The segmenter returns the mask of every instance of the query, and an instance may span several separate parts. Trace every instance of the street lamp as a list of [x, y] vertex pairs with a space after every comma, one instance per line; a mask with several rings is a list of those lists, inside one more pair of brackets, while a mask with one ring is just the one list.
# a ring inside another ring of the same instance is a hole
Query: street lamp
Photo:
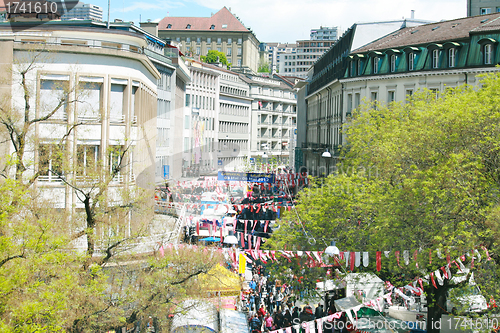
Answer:
[[229, 230], [229, 232], [228, 236], [224, 237], [224, 239], [223, 243], [226, 244], [234, 245], [238, 244], [238, 240], [236, 236], [234, 236], [234, 232], [233, 230]]
[[327, 158], [331, 158], [331, 154], [328, 149], [327, 147], [326, 150], [322, 153], [322, 157]]
[[336, 244], [335, 241], [331, 241], [330, 247], [329, 245], [325, 250], [324, 253], [331, 256], [332, 255], [339, 255], [340, 253], [339, 249], [337, 248], [335, 244]]

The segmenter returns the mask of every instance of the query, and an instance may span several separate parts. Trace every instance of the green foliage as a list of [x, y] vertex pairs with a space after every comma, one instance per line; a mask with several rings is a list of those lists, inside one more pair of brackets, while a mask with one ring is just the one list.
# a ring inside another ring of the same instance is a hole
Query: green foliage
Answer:
[[269, 63], [265, 62], [267, 63], [263, 63], [259, 64], [258, 72], [268, 73], [272, 72], [270, 70]]
[[201, 60], [206, 63], [218, 63], [216, 62], [222, 63], [222, 64], [227, 66], [231, 66], [231, 63], [228, 63], [227, 59], [224, 53], [216, 50], [209, 50], [206, 56], [201, 56]]
[[[336, 240], [341, 251], [391, 251], [391, 259], [383, 258], [381, 277], [396, 283], [405, 284], [446, 264], [446, 260], [435, 258], [429, 263], [429, 251], [448, 252], [453, 259], [482, 245], [486, 246], [497, 265], [476, 265], [478, 280], [488, 300], [490, 295], [499, 300], [500, 295], [496, 281], [499, 260], [500, 218], [500, 111], [498, 107], [500, 99], [500, 78], [498, 74], [483, 76], [481, 89], [464, 86], [446, 89], [436, 100], [434, 93], [426, 91], [416, 94], [406, 103], [395, 103], [388, 106], [368, 104], [355, 111], [345, 131], [350, 143], [344, 150], [343, 157], [337, 165], [337, 172], [322, 180], [313, 180], [311, 186], [300, 193], [297, 211], [300, 221], [294, 212], [285, 214], [280, 227], [266, 246], [279, 250], [288, 243], [298, 250], [323, 250], [330, 240]], [[446, 285], [437, 289], [427, 287], [431, 309], [442, 307], [443, 291], [454, 286]], [[395, 262], [394, 251], [410, 250], [413, 258], [413, 251], [417, 250], [418, 268], [412, 259], [408, 266]], [[374, 265], [367, 269], [374, 271]]]

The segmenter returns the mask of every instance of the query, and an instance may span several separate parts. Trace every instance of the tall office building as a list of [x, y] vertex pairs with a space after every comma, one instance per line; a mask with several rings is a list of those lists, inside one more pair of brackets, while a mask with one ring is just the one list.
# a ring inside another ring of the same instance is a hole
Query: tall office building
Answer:
[[280, 53], [278, 57], [279, 69], [279, 74], [287, 76], [295, 76], [301, 78], [306, 78], [308, 70], [321, 55], [327, 51], [335, 42], [338, 38], [339, 31], [338, 27], [321, 27], [318, 29], [312, 29], [310, 32], [310, 40], [297, 40], [296, 47], [293, 52], [288, 52]]
[[489, 14], [497, 12], [500, 12], [500, 0], [467, 0], [467, 17], [473, 16]]
[[70, 11], [61, 16], [61, 20], [71, 20], [73, 19], [84, 20], [103, 21], [103, 11], [101, 7], [96, 5], [90, 4], [86, 4], [82, 2], [78, 2]]

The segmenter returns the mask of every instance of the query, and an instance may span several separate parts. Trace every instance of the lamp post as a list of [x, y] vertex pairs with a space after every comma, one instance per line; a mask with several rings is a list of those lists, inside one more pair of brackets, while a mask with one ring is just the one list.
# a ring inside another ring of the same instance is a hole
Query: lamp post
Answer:
[[339, 255], [340, 253], [339, 249], [336, 246], [336, 242], [332, 240], [330, 246], [327, 247], [324, 252], [327, 255], [331, 255], [329, 256], [335, 255]]
[[327, 169], [326, 172], [326, 176], [330, 175], [329, 174], [329, 163], [330, 159], [332, 156], [327, 147], [326, 149], [322, 154], [321, 156], [324, 158], [326, 158], [326, 165]]
[[[233, 230], [229, 230], [228, 233], [229, 233], [224, 239], [223, 243], [226, 244], [233, 246], [237, 244], [238, 244], [238, 240], [235, 235], [234, 237], [234, 232]], [[235, 221], [234, 223], [236, 223]]]

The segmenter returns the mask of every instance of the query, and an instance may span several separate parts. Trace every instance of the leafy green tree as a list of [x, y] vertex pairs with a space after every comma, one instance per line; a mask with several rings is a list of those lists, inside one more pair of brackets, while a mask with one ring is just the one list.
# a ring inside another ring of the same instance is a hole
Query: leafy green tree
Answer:
[[208, 51], [206, 56], [201, 56], [201, 60], [206, 63], [221, 63], [229, 67], [232, 65], [228, 62], [226, 57], [224, 53], [216, 50], [211, 50], [209, 51]]
[[[285, 244], [294, 244], [299, 249], [323, 250], [332, 238], [343, 251], [391, 251], [392, 260], [383, 260], [383, 270], [378, 274], [384, 279], [406, 284], [446, 264], [446, 258], [429, 257], [429, 251], [447, 253], [453, 259], [483, 245], [488, 248], [495, 263], [500, 263], [498, 243], [500, 172], [499, 146], [500, 132], [500, 113], [497, 106], [500, 95], [500, 80], [497, 73], [483, 77], [480, 89], [467, 86], [446, 89], [438, 98], [431, 92], [422, 92], [413, 96], [407, 103], [394, 103], [388, 106], [368, 104], [356, 111], [345, 130], [349, 140], [342, 159], [336, 166], [338, 172], [325, 179], [314, 181], [312, 186], [300, 193], [297, 211], [300, 221], [294, 213], [285, 215], [281, 227], [265, 245], [278, 249]], [[443, 286], [438, 285], [437, 289], [430, 285], [425, 288], [429, 305], [428, 322], [439, 320], [445, 308], [447, 291], [455, 286], [446, 281]], [[486, 292], [498, 299], [498, 290], [490, 264], [483, 266], [476, 264], [478, 280]], [[417, 251], [417, 261], [410, 260], [409, 266], [394, 259], [394, 252], [403, 250]], [[493, 271], [498, 270], [498, 265], [493, 265]], [[437, 331], [428, 327], [429, 332]], [[372, 265], [369, 270], [376, 271]]]
[[[135, 322], [147, 315], [158, 316], [164, 321], [167, 313], [173, 311], [174, 303], [189, 297], [200, 297], [195, 281], [198, 275], [209, 271], [221, 258], [216, 255], [208, 255], [203, 251], [179, 251], [160, 258], [135, 254], [134, 248], [151, 229], [153, 210], [153, 191], [130, 186], [117, 189], [112, 182], [118, 177], [127, 177], [131, 161], [130, 150], [134, 147], [126, 140], [120, 145], [112, 146], [103, 154], [104, 158], [93, 160], [88, 158], [85, 166], [81, 162], [85, 157], [81, 154], [71, 154], [67, 139], [73, 130], [84, 122], [68, 123], [60, 137], [52, 142], [41, 143], [34, 130], [35, 125], [50, 119], [65, 105], [69, 111], [75, 104], [84, 102], [85, 96], [79, 85], [64, 81], [54, 86], [55, 105], [44, 106], [37, 98], [36, 72], [52, 59], [43, 45], [33, 44], [33, 48], [22, 53], [22, 59], [16, 59], [6, 75], [10, 79], [5, 83], [19, 94], [4, 93], [0, 95], [0, 126], [1, 146], [4, 157], [0, 163], [0, 332], [96, 332]], [[34, 185], [42, 172], [49, 172], [73, 191], [84, 209], [61, 210]], [[34, 104], [38, 107], [38, 117], [34, 111]], [[48, 163], [43, 163], [51, 158], [50, 171]]]
[[258, 70], [258, 72], [269, 73], [270, 73], [270, 67], [268, 62], [264, 62], [263, 64], [262, 61], [259, 65]]

